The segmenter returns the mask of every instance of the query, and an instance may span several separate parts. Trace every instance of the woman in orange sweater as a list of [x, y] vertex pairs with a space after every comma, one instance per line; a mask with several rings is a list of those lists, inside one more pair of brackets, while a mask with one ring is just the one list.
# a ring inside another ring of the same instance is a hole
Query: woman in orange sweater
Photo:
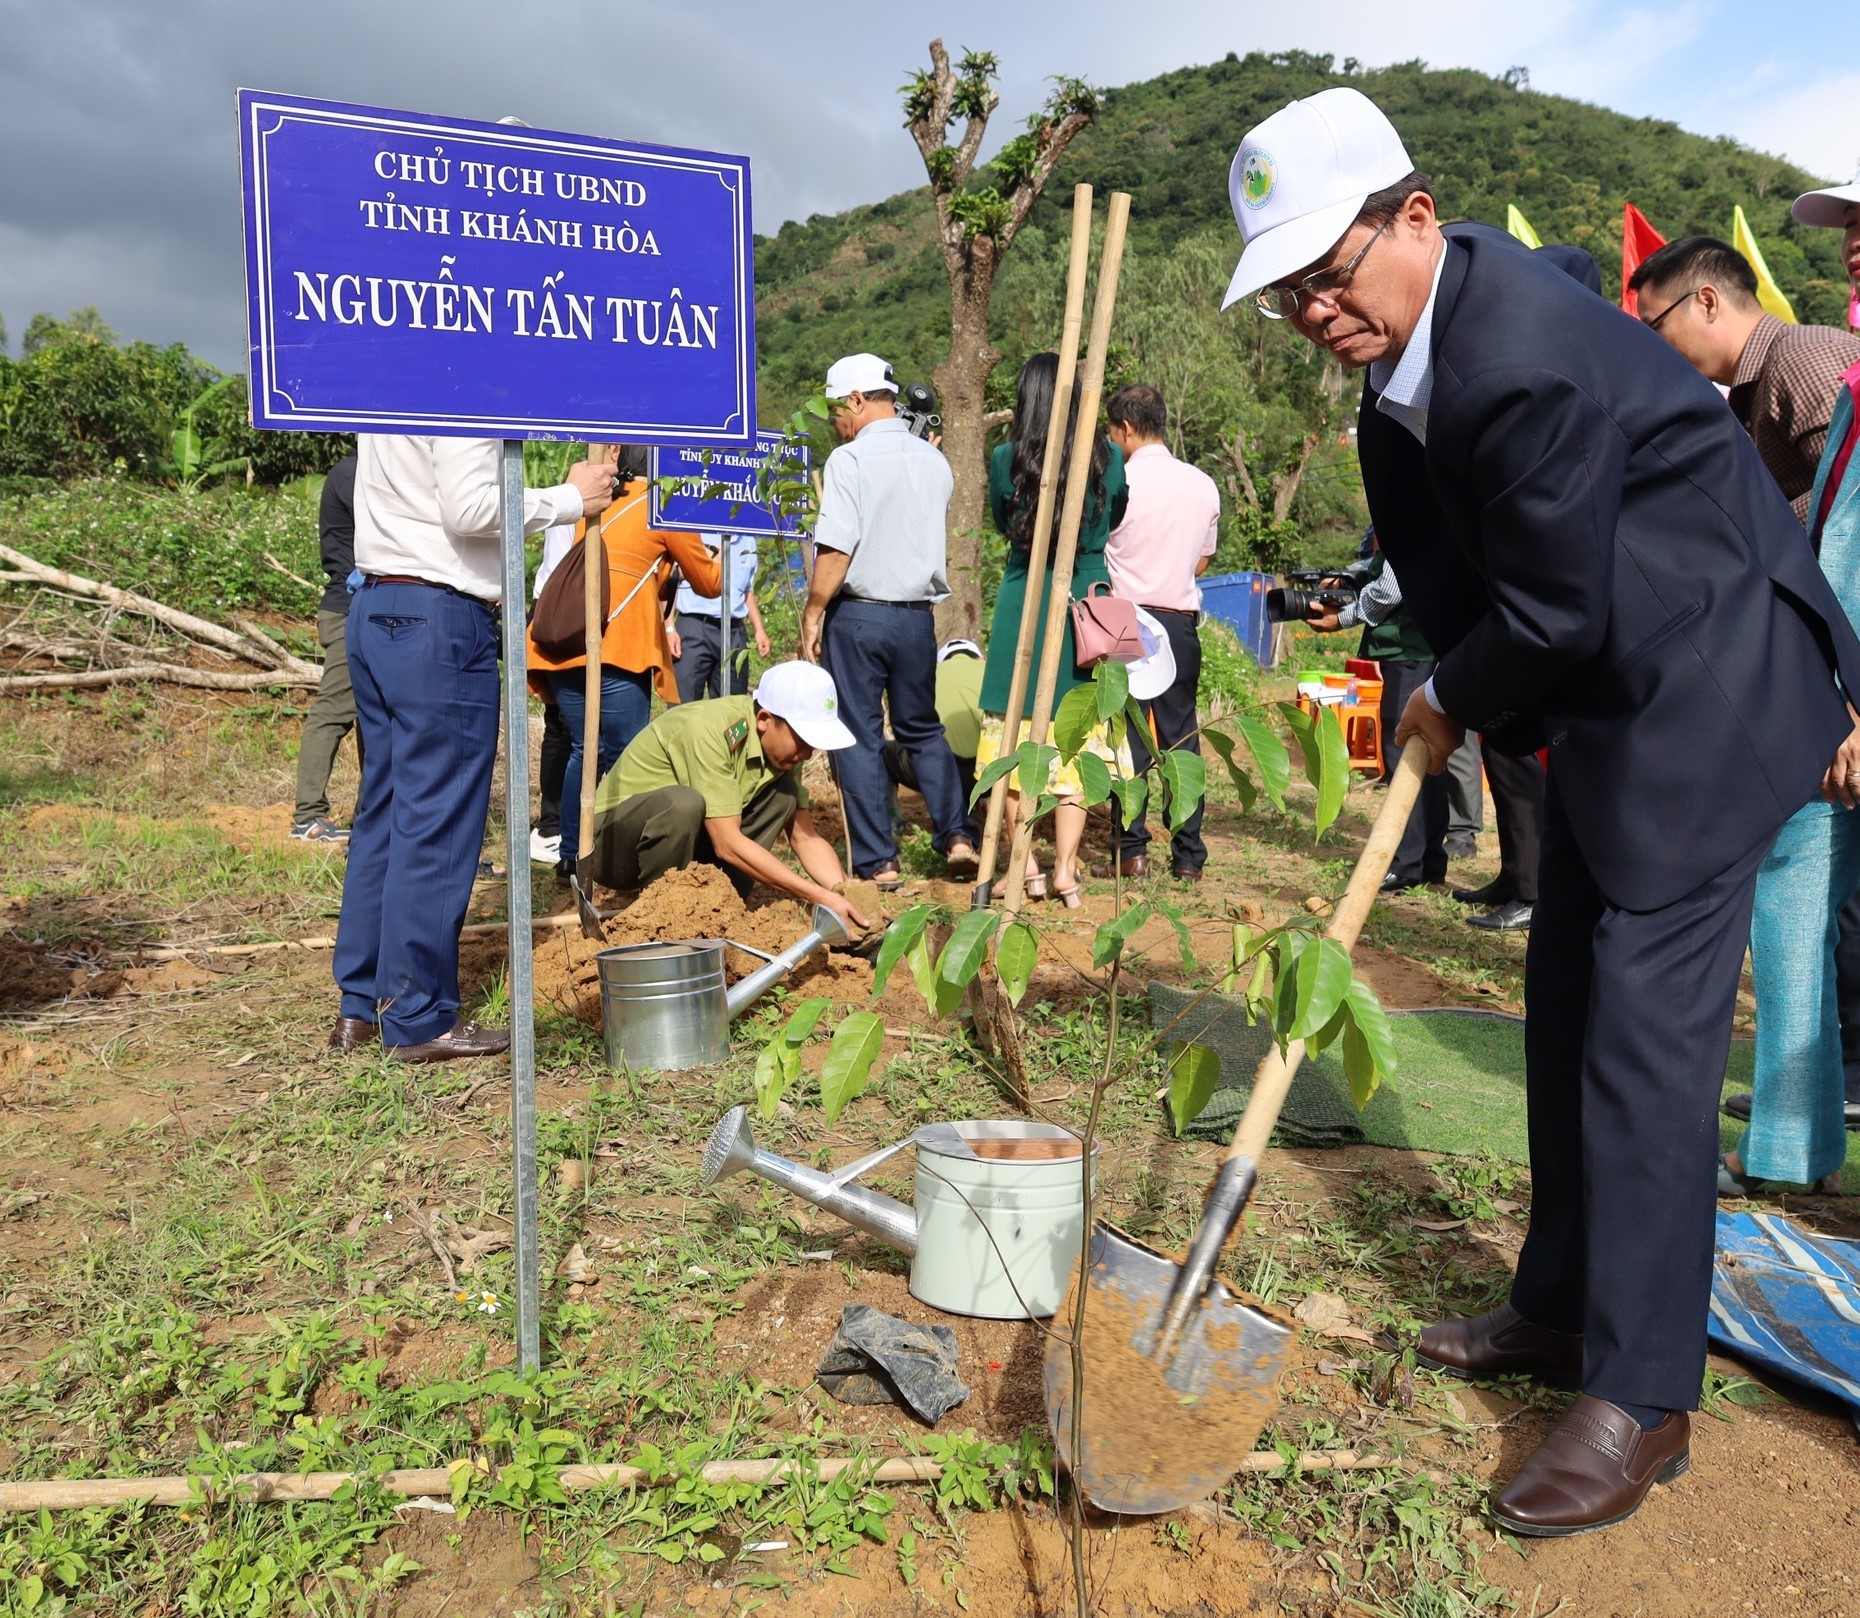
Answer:
[[[648, 722], [653, 689], [669, 704], [679, 701], [659, 595], [675, 564], [700, 596], [716, 597], [721, 583], [719, 559], [695, 532], [647, 530], [649, 452], [642, 446], [618, 447], [619, 488], [599, 527], [609, 567], [611, 614], [603, 632], [597, 781]], [[532, 632], [527, 645], [530, 686], [546, 702], [556, 703], [569, 729], [572, 749], [562, 788], [561, 840], [557, 872], [565, 875], [574, 869], [580, 841], [579, 815], [586, 719], [584, 654], [552, 659], [538, 648]], [[641, 586], [648, 573], [657, 576]]]

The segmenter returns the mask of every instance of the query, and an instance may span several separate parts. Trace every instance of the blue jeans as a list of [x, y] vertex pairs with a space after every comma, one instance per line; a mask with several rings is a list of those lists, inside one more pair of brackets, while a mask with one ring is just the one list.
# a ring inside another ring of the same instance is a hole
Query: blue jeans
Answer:
[[[634, 737], [645, 728], [650, 716], [651, 688], [650, 675], [602, 665], [596, 782], [605, 775]], [[571, 752], [562, 784], [559, 869], [573, 868], [578, 856], [580, 837], [579, 823], [584, 764], [586, 714], [584, 669], [576, 668], [549, 676], [559, 710], [570, 731]]]
[[930, 610], [840, 597], [827, 610], [823, 636], [823, 663], [835, 680], [841, 716], [858, 743], [833, 755], [856, 876], [867, 877], [897, 863], [898, 852], [890, 821], [890, 782], [883, 756], [885, 704], [888, 698], [892, 732], [911, 760], [935, 829], [935, 848], [944, 853], [954, 837], [976, 841], [955, 762], [935, 705], [936, 638]]
[[500, 715], [498, 619], [491, 606], [436, 586], [387, 582], [362, 587], [351, 602], [346, 648], [362, 744], [369, 759], [354, 818], [333, 965], [343, 1016], [378, 1021], [384, 1046], [422, 1043], [448, 1031], [459, 1013], [458, 946], [482, 847]]

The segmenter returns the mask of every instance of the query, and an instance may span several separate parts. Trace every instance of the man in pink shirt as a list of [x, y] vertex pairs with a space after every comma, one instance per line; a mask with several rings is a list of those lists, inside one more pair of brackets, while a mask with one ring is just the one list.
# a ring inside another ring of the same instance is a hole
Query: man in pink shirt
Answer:
[[[1109, 438], [1124, 451], [1129, 492], [1125, 519], [1109, 535], [1105, 555], [1114, 593], [1147, 608], [1167, 630], [1176, 668], [1175, 682], [1147, 706], [1156, 739], [1162, 747], [1200, 752], [1196, 700], [1201, 661], [1198, 627], [1201, 600], [1196, 578], [1205, 571], [1216, 548], [1220, 503], [1217, 485], [1205, 472], [1174, 457], [1165, 445], [1166, 409], [1160, 390], [1146, 384], [1131, 384], [1114, 393], [1107, 406]], [[1111, 876], [1120, 865], [1124, 877], [1146, 876], [1149, 835], [1143, 815], [1127, 826], [1115, 822], [1114, 861], [1094, 868], [1094, 876]], [[1199, 882], [1207, 854], [1200, 832], [1202, 812], [1200, 805], [1172, 837], [1172, 874], [1180, 881]], [[1148, 768], [1151, 750], [1133, 728], [1129, 741], [1136, 769]]]

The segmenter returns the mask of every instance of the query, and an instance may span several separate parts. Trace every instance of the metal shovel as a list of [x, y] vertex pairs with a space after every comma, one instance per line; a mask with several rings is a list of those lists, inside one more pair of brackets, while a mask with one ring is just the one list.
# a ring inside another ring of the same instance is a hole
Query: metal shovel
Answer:
[[[1149, 1515], [1184, 1508], [1212, 1492], [1236, 1472], [1277, 1403], [1277, 1386], [1295, 1331], [1291, 1323], [1255, 1301], [1236, 1296], [1213, 1278], [1221, 1253], [1255, 1186], [1258, 1165], [1305, 1050], [1296, 1040], [1282, 1054], [1275, 1044], [1259, 1064], [1246, 1108], [1210, 1189], [1196, 1236], [1179, 1263], [1097, 1222], [1094, 1228], [1087, 1285], [1087, 1319], [1130, 1338], [1095, 1351], [1090, 1328], [1081, 1336], [1086, 1388], [1076, 1407], [1072, 1341], [1059, 1327], [1073, 1319], [1079, 1275], [1047, 1341], [1044, 1364], [1045, 1403], [1059, 1456], [1086, 1497], [1103, 1510]], [[1327, 932], [1347, 950], [1352, 949], [1400, 841], [1426, 770], [1428, 749], [1417, 740], [1404, 748], [1365, 847]]]

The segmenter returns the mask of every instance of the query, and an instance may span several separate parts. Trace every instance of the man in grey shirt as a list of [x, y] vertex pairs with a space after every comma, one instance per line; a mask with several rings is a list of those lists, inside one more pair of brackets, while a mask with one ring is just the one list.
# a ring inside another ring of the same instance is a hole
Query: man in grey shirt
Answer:
[[975, 833], [935, 701], [936, 639], [932, 608], [947, 595], [946, 516], [954, 480], [941, 450], [914, 435], [895, 413], [897, 382], [891, 366], [871, 353], [839, 359], [828, 371], [825, 390], [842, 444], [824, 463], [819, 519], [815, 528], [816, 562], [802, 621], [802, 654], [825, 665], [835, 679], [844, 719], [858, 743], [834, 757], [855, 874], [890, 889], [902, 881], [889, 811], [889, 781], [883, 758], [885, 703], [889, 702], [892, 733], [911, 760], [934, 825], [936, 847], [954, 874], [973, 873], [977, 865]]

